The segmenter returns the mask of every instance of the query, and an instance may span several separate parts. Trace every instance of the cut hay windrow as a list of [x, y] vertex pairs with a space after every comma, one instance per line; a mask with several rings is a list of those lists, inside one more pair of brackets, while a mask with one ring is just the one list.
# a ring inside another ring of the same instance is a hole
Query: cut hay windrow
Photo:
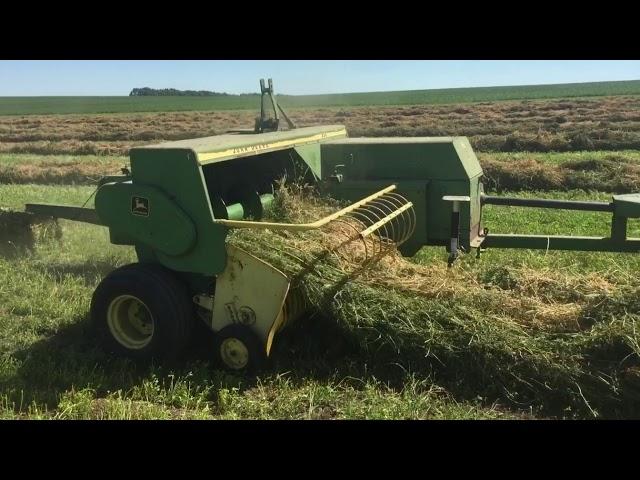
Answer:
[[[344, 124], [352, 137], [362, 136], [373, 137], [467, 136], [476, 152], [553, 152], [638, 149], [640, 142], [639, 96], [611, 96], [588, 99], [559, 99], [506, 101], [459, 104], [454, 96], [445, 104], [425, 104], [403, 105], [354, 106], [294, 108], [283, 98], [298, 126], [330, 124]], [[131, 147], [146, 143], [209, 136], [235, 128], [242, 128], [254, 122], [253, 110], [219, 110], [213, 111], [61, 115], [0, 115], [0, 152], [52, 154], [127, 155]], [[188, 97], [180, 97], [182, 107]]]
[[[605, 294], [570, 300], [514, 294], [513, 290], [489, 288], [460, 267], [447, 270], [445, 265], [423, 266], [412, 263], [393, 250], [364, 269], [358, 267], [358, 258], [364, 258], [362, 241], [355, 240], [348, 246], [330, 251], [345, 236], [335, 226], [327, 230], [298, 233], [238, 229], [230, 234], [230, 243], [256, 254], [293, 278], [316, 313], [300, 321], [334, 321], [344, 334], [355, 342], [359, 349], [358, 360], [369, 365], [399, 365], [405, 370], [423, 375], [461, 398], [483, 398], [490, 402], [498, 401], [522, 409], [534, 409], [549, 415], [587, 417], [616, 415], [622, 412], [628, 417], [640, 414], [640, 393], [636, 376], [628, 374], [640, 364], [637, 300], [640, 290], [636, 288], [613, 296]], [[283, 191], [279, 197], [274, 214], [278, 220], [300, 222], [318, 218], [336, 207], [302, 194]], [[561, 328], [540, 328], [544, 322], [566, 324]], [[587, 329], [577, 324], [587, 316], [591, 319]]]
[[37, 242], [53, 239], [60, 239], [62, 235], [62, 231], [58, 222], [53, 218], [17, 211], [2, 207], [0, 207], [0, 255], [11, 257], [33, 249]]
[[580, 189], [578, 190], [623, 193], [630, 193], [637, 192], [640, 188], [640, 165], [623, 158], [580, 160], [570, 161], [555, 165], [530, 159], [521, 159], [517, 160], [518, 169], [513, 168], [514, 163], [508, 159], [502, 161], [493, 159], [485, 155], [481, 162], [485, 178], [483, 182], [486, 190], [499, 192], [506, 191], [531, 190], [550, 191]]
[[101, 177], [119, 172], [125, 162], [117, 163], [116, 161], [106, 162], [76, 160], [69, 162], [63, 162], [49, 161], [21, 163], [4, 165], [0, 164], [0, 184], [40, 184], [81, 185], [95, 185]]

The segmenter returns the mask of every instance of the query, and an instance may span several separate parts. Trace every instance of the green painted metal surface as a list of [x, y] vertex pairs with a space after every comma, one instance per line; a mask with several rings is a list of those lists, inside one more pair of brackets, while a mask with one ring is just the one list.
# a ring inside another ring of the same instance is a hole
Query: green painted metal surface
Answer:
[[613, 197], [614, 211], [616, 215], [628, 218], [640, 218], [640, 194], [634, 194], [614, 195]]
[[293, 148], [295, 151], [312, 172], [314, 179], [319, 180], [321, 177], [321, 149], [320, 144], [311, 144]]
[[163, 265], [174, 270], [209, 275], [216, 275], [224, 269], [226, 262], [225, 242], [227, 231], [224, 227], [214, 224], [209, 196], [200, 165], [192, 151], [179, 149], [131, 149], [131, 169], [133, 185], [143, 185], [152, 186], [160, 190], [186, 214], [195, 226], [197, 240], [193, 248], [179, 256], [173, 256], [159, 251], [155, 252], [157, 258]]
[[321, 146], [322, 152], [323, 176], [332, 171], [334, 166], [341, 163], [345, 165], [345, 175], [354, 180], [390, 178], [407, 179], [428, 178], [446, 180], [459, 180], [463, 178], [471, 178], [483, 172], [480, 165], [466, 137], [421, 137], [409, 138], [384, 137], [380, 138], [351, 138], [326, 142]]
[[189, 217], [178, 205], [159, 189], [153, 186], [136, 184], [128, 181], [124, 182], [106, 184], [100, 188], [96, 195], [95, 205], [96, 211], [103, 224], [109, 226], [113, 237], [119, 244], [140, 242], [148, 245], [166, 255], [173, 257], [187, 253], [196, 243], [196, 231], [195, 226]]
[[640, 217], [640, 194], [635, 194], [613, 195], [613, 201], [609, 203], [605, 202], [572, 201], [548, 199], [524, 199], [504, 197], [493, 197], [483, 196], [481, 203], [497, 205], [511, 205], [535, 208], [543, 208], [606, 212], [611, 212], [611, 237], [604, 237], [555, 236], [535, 235], [498, 234], [492, 233], [484, 238], [482, 243], [483, 247], [559, 250], [616, 252], [635, 252], [639, 250], [640, 244], [640, 239], [635, 238], [627, 239], [628, 218]]
[[[444, 195], [460, 195], [471, 196], [472, 202], [461, 207], [460, 245], [468, 250], [477, 238], [480, 227], [480, 198], [482, 169], [466, 137], [418, 137], [413, 138], [351, 138], [327, 142], [320, 145], [322, 156], [322, 179], [327, 185], [326, 189], [339, 198], [352, 199], [357, 192], [373, 192], [379, 185], [395, 183], [399, 186], [398, 191], [413, 202], [419, 222], [414, 236], [405, 247], [408, 253], [423, 245], [446, 245], [450, 236], [451, 204], [442, 200]], [[367, 184], [371, 185], [369, 189], [362, 188]]]
[[[245, 218], [245, 212], [241, 203], [235, 203], [230, 205], [225, 208], [225, 212], [219, 218], [234, 219], [240, 220]], [[218, 216], [216, 214], [216, 219]]]
[[333, 139], [345, 137], [346, 131], [343, 125], [328, 125], [330, 126], [307, 127], [286, 131], [270, 132], [259, 134], [229, 134], [193, 139], [189, 139], [139, 147], [132, 149], [137, 154], [142, 151], [174, 150], [195, 151], [198, 162], [204, 165], [263, 153], [289, 149], [296, 147], [312, 144]]
[[[225, 135], [133, 148], [131, 152], [131, 178], [132, 192], [150, 187], [156, 188], [175, 205], [175, 209], [166, 204], [159, 210], [152, 208], [152, 214], [163, 218], [170, 230], [164, 236], [156, 230], [149, 230], [146, 235], [136, 229], [136, 235], [131, 233], [131, 224], [142, 221], [122, 214], [100, 214], [109, 218], [112, 242], [141, 244], [140, 251], [149, 259], [148, 248], [153, 249], [153, 258], [169, 268], [183, 272], [191, 272], [206, 275], [218, 275], [226, 265], [225, 242], [228, 229], [211, 221], [216, 217], [233, 219], [260, 218], [263, 212], [273, 201], [273, 184], [286, 173], [292, 176], [312, 171], [311, 180], [320, 172], [320, 143], [347, 135], [343, 126], [332, 126], [303, 128], [291, 131], [246, 135]], [[118, 204], [119, 212], [129, 199], [108, 200], [99, 209]], [[124, 197], [136, 196], [134, 193], [119, 191], [117, 195]], [[186, 219], [174, 220], [178, 218], [176, 211], [183, 212]], [[167, 237], [160, 248], [158, 235]], [[189, 222], [195, 227], [193, 234], [185, 225]]]

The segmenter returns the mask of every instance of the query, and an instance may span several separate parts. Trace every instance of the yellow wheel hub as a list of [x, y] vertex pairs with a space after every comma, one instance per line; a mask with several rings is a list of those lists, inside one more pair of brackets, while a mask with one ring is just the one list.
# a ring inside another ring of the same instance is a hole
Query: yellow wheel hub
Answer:
[[130, 295], [122, 295], [117, 297], [110, 303], [107, 313], [107, 321], [109, 329], [114, 338], [123, 346], [130, 349], [140, 349], [148, 345], [152, 338], [154, 330], [154, 320], [148, 308], [141, 300], [134, 296]]
[[246, 367], [249, 362], [249, 351], [245, 344], [240, 340], [236, 338], [227, 338], [220, 344], [220, 354], [224, 363], [230, 368], [238, 370]]

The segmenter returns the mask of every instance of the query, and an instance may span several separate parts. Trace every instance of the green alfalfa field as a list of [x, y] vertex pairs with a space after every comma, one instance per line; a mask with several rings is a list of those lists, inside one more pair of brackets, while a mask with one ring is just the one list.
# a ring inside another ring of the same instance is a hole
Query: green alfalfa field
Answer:
[[[586, 83], [487, 87], [374, 92], [315, 95], [284, 95], [280, 91], [279, 102], [287, 109], [329, 107], [379, 106], [446, 104], [558, 98], [583, 98], [619, 95], [640, 95], [640, 80], [625, 81], [597, 82]], [[69, 96], [47, 97], [0, 97], [0, 115], [125, 113], [138, 112], [222, 111], [233, 110], [254, 110], [260, 99], [259, 93], [239, 95], [223, 95], [207, 97], [171, 96], [133, 96], [79, 97]]]
[[[173, 364], [137, 364], [108, 355], [92, 340], [87, 315], [91, 294], [102, 277], [116, 267], [136, 260], [132, 248], [111, 245], [105, 228], [62, 221], [62, 238], [42, 234], [31, 251], [18, 249], [0, 255], [0, 414], [1, 418], [116, 419], [233, 419], [237, 418], [302, 419], [413, 418], [432, 419], [637, 418], [640, 414], [640, 349], [638, 341], [640, 255], [491, 250], [480, 256], [468, 255], [448, 271], [444, 249], [425, 247], [395, 276], [379, 278], [380, 285], [357, 283], [346, 288], [337, 303], [330, 303], [324, 316], [314, 315], [280, 334], [271, 368], [256, 377], [240, 377], [219, 370], [211, 361], [209, 337], [201, 336], [180, 361]], [[578, 141], [561, 152], [519, 149], [498, 151], [487, 148], [477, 151], [491, 190], [513, 195], [605, 200], [613, 193], [640, 190], [640, 157], [634, 148], [584, 149]], [[104, 173], [115, 173], [127, 160], [119, 150], [110, 155], [32, 151], [25, 145], [21, 153], [4, 153], [0, 158], [0, 205], [19, 209], [26, 202], [59, 202], [82, 206], [94, 190], [90, 183]], [[493, 231], [588, 235], [607, 235], [610, 227], [607, 214], [487, 207], [485, 221]], [[74, 116], [40, 117], [51, 131], [76, 124]], [[534, 101], [532, 109], [540, 112], [559, 101]], [[465, 105], [469, 117], [489, 106]], [[640, 222], [632, 221], [629, 235], [640, 236]], [[602, 100], [609, 107], [620, 103], [619, 96]], [[100, 116], [110, 125], [117, 125], [118, 116]], [[236, 241], [261, 242], [265, 239], [248, 237]], [[502, 127], [507, 121], [496, 117], [495, 125]], [[293, 196], [288, 201], [313, 201]], [[151, 115], [148, 122], [163, 118]], [[588, 112], [580, 112], [585, 123]]]

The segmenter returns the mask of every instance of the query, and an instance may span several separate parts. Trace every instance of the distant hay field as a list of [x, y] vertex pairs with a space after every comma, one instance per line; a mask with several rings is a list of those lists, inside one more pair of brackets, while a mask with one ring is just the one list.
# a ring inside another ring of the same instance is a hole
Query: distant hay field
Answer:
[[[299, 127], [326, 124], [345, 124], [351, 137], [366, 136], [467, 136], [476, 151], [518, 152], [583, 151], [636, 149], [640, 147], [640, 96], [613, 96], [582, 99], [526, 100], [456, 105], [359, 106], [345, 107], [293, 109], [288, 113]], [[224, 111], [57, 115], [0, 116], [0, 153], [32, 153], [42, 155], [62, 154], [83, 155], [127, 155], [130, 148], [138, 145], [221, 134], [230, 129], [252, 128], [256, 114], [256, 103], [251, 110], [228, 110]]]

